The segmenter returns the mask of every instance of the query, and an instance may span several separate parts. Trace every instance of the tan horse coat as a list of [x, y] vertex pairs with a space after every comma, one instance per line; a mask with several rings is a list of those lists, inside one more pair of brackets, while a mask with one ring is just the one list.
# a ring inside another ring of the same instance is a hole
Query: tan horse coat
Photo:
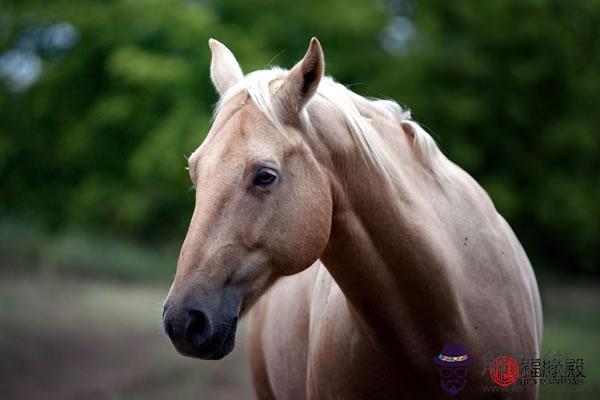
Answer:
[[[350, 94], [348, 98], [372, 136], [368, 145], [360, 144], [342, 109], [326, 95], [324, 85], [338, 85], [330, 81], [322, 82], [323, 58], [320, 46], [314, 38], [306, 56], [286, 77], [273, 80], [270, 87], [279, 100], [280, 134], [275, 138], [271, 122], [247, 93], [225, 95], [209, 138], [191, 158], [191, 164], [202, 163], [206, 175], [196, 173], [212, 189], [208, 173], [211, 153], [222, 157], [272, 146], [288, 156], [275, 157], [282, 170], [297, 158], [294, 171], [308, 184], [285, 189], [295, 196], [274, 204], [293, 204], [284, 214], [290, 218], [283, 227], [272, 219], [256, 222], [272, 235], [262, 243], [281, 242], [259, 271], [271, 268], [269, 273], [254, 271], [247, 287], [241, 288], [240, 313], [251, 309], [249, 346], [256, 391], [259, 399], [426, 399], [450, 397], [441, 388], [434, 358], [445, 343], [463, 343], [474, 363], [469, 368], [468, 384], [457, 399], [491, 398], [480, 386], [493, 384], [483, 369], [482, 359], [486, 354], [535, 356], [540, 350], [542, 329], [540, 299], [533, 270], [519, 241], [479, 184], [435, 149], [427, 148], [419, 126], [385, 106]], [[201, 286], [203, 292], [222, 291], [231, 278], [216, 279], [216, 266], [199, 273], [206, 260], [219, 260], [220, 265], [230, 265], [229, 259], [260, 259], [248, 250], [233, 251], [232, 243], [225, 258], [216, 243], [234, 230], [216, 230], [200, 206], [208, 203], [199, 196], [168, 303], [176, 303]], [[217, 42], [212, 42], [213, 53], [212, 78], [222, 95], [243, 78], [232, 54]], [[178, 317], [173, 317], [172, 339], [180, 351], [189, 354], [186, 340], [177, 335]], [[536, 387], [520, 393], [495, 393], [495, 397], [537, 398]], [[232, 139], [241, 129], [247, 137], [243, 149]], [[287, 184], [281, 171], [280, 185]], [[237, 225], [244, 225], [245, 218], [239, 218]]]

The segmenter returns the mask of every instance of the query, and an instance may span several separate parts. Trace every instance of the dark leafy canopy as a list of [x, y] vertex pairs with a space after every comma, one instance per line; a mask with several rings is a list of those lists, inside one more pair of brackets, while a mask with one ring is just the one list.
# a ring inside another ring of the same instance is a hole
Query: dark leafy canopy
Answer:
[[[600, 148], [598, 101], [600, 97], [600, 8], [595, 0], [402, 1], [231, 1], [221, 2], [129, 0], [125, 1], [68, 1], [3, 3], [0, 15], [0, 164], [2, 213], [37, 220], [57, 229], [77, 226], [154, 242], [182, 236], [194, 204], [183, 158], [200, 144], [208, 129], [212, 104], [217, 100], [208, 78], [209, 54], [206, 40], [212, 35], [230, 46], [247, 72], [270, 64], [290, 66], [304, 53], [310, 36], [317, 35], [324, 45], [328, 72], [363, 95], [394, 98], [411, 107], [416, 118], [431, 130], [446, 154], [480, 180], [522, 239], [536, 265], [590, 273], [600, 273]], [[32, 77], [14, 75], [25, 68]]]

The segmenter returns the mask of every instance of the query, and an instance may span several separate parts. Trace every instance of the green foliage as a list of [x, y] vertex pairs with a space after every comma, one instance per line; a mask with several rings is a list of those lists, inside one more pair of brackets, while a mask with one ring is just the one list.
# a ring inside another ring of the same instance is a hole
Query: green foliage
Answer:
[[[414, 116], [431, 130], [445, 152], [483, 184], [524, 243], [535, 264], [596, 275], [600, 270], [600, 232], [599, 137], [600, 115], [596, 110], [600, 93], [600, 13], [596, 0], [575, 0], [413, 1], [408, 0], [372, 1], [349, 0], [289, 2], [272, 0], [208, 2], [194, 1], [118, 0], [101, 2], [27, 1], [5, 7], [0, 14], [0, 55], [18, 47], [37, 29], [68, 21], [78, 34], [75, 46], [60, 52], [37, 45], [33, 51], [44, 61], [41, 78], [28, 89], [16, 90], [5, 84], [0, 90], [0, 212], [37, 221], [56, 229], [84, 228], [155, 243], [183, 236], [194, 204], [183, 156], [192, 152], [205, 137], [216, 96], [207, 76], [210, 59], [207, 39], [214, 36], [232, 48], [245, 71], [276, 65], [291, 66], [304, 53], [310, 36], [318, 36], [324, 46], [328, 73], [363, 95], [394, 98], [413, 109]], [[389, 42], [397, 25], [408, 29], [408, 42]]]
[[565, 2], [554, 0], [513, 0], [504, 1], [420, 2], [414, 18], [423, 40], [415, 40], [410, 50], [395, 60], [398, 92], [406, 94], [400, 97], [414, 108], [416, 116], [436, 133], [443, 149], [481, 182], [523, 241], [534, 261], [572, 271], [600, 271], [600, 159], [599, 114], [597, 108], [600, 89], [600, 11], [595, 0]]
[[8, 267], [11, 272], [28, 273], [38, 273], [42, 276], [74, 277], [113, 280], [123, 282], [168, 282], [174, 274], [177, 257], [177, 248], [172, 245], [165, 245], [158, 248], [141, 245], [130, 240], [117, 239], [97, 234], [71, 230], [58, 233], [51, 233], [39, 226], [23, 224], [19, 221], [4, 219], [0, 221], [0, 263]]

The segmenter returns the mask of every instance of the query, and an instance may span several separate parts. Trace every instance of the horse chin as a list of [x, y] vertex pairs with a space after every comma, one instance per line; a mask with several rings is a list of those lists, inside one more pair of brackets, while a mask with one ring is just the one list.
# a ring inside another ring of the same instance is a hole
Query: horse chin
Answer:
[[235, 339], [237, 327], [238, 318], [236, 317], [233, 322], [233, 323], [229, 325], [226, 332], [222, 337], [221, 343], [217, 346], [216, 350], [204, 359], [209, 360], [219, 360], [223, 358], [233, 351], [235, 347]]

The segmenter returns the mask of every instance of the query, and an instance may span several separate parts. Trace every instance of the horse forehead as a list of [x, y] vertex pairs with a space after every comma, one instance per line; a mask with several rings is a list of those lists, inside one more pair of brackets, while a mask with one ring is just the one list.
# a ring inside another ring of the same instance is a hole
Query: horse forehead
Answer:
[[240, 111], [241, 117], [240, 121], [241, 129], [241, 135], [246, 139], [249, 144], [253, 145], [259, 143], [262, 145], [267, 146], [281, 142], [283, 138], [283, 132], [279, 131], [269, 120], [267, 116], [264, 115], [252, 101], [250, 101], [242, 107]]
[[234, 143], [240, 141], [240, 135], [243, 125], [243, 116], [241, 112], [242, 104], [228, 104], [220, 108], [218, 113], [215, 117], [209, 132], [205, 139], [202, 143], [190, 157], [190, 161], [195, 161], [206, 158], [211, 154], [217, 152], [225, 146], [230, 145], [233, 140]]
[[279, 136], [277, 131], [257, 107], [250, 100], [243, 104], [235, 103], [230, 106], [226, 105], [221, 109], [209, 134], [200, 147], [196, 149], [189, 158], [190, 164], [202, 163], [207, 166], [212, 165], [221, 165], [225, 162], [256, 156], [272, 152], [277, 145]]
[[215, 141], [219, 142], [225, 147], [231, 149], [235, 148], [241, 144], [243, 148], [250, 150], [257, 149], [271, 150], [275, 146], [282, 143], [283, 139], [282, 134], [258, 108], [249, 97], [229, 118], [232, 123], [224, 122], [221, 131], [215, 131]]

